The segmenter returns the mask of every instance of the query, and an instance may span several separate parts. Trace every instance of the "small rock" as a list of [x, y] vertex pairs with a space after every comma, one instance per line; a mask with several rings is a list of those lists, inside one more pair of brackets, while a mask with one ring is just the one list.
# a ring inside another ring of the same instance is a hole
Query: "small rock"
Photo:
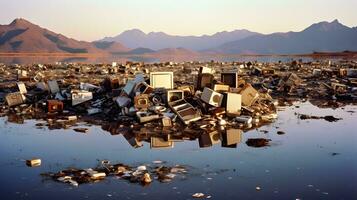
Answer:
[[283, 131], [277, 131], [277, 134], [280, 135], [284, 135], [286, 133]]
[[142, 176], [141, 181], [143, 184], [151, 183], [152, 181], [152, 180], [149, 173], [146, 173]]
[[196, 193], [192, 195], [192, 197], [197, 198], [204, 198], [205, 195], [202, 193]]
[[143, 166], [138, 166], [137, 169], [139, 171], [143, 171], [147, 170], [146, 166], [142, 165]]
[[89, 129], [87, 128], [74, 128], [73, 130], [77, 132], [87, 133]]

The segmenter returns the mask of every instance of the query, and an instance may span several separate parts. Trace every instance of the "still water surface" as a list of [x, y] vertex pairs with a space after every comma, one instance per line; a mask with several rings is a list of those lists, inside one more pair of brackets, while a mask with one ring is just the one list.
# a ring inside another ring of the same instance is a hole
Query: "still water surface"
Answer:
[[[0, 187], [1, 199], [140, 199], [192, 199], [192, 194], [198, 192], [211, 195], [211, 199], [357, 199], [357, 106], [351, 106], [335, 109], [321, 109], [307, 102], [303, 102], [281, 110], [277, 121], [269, 125], [243, 133], [242, 142], [235, 148], [222, 148], [219, 143], [210, 148], [199, 148], [198, 140], [194, 141], [176, 142], [174, 148], [164, 149], [150, 149], [150, 144], [144, 142], [144, 147], [136, 149], [132, 148], [122, 135], [112, 136], [98, 126], [91, 126], [89, 132], [85, 134], [76, 132], [70, 129], [66, 130], [57, 130], [39, 129], [34, 125], [40, 121], [28, 120], [23, 124], [16, 124], [8, 122], [6, 117], [0, 118]], [[85, 184], [75, 187], [65, 184], [44, 179], [40, 174], [44, 172], [55, 172], [70, 167], [87, 168], [96, 166], [102, 159], [107, 159], [114, 163], [119, 162], [131, 165], [150, 164], [155, 160], [166, 161], [168, 165], [178, 164], [188, 166], [189, 171], [186, 180], [174, 180], [169, 183], [154, 182], [146, 187], [108, 176], [104, 181], [92, 184]], [[344, 119], [336, 122], [328, 122], [324, 120], [299, 120], [294, 113], [311, 114], [320, 116], [331, 115]], [[271, 146], [260, 148], [249, 147], [244, 142], [249, 138], [259, 137], [272, 139]], [[23, 160], [38, 156], [42, 161], [41, 167], [31, 168], [26, 166]], [[285, 131], [285, 135], [277, 135], [278, 130]], [[255, 190], [258, 185], [262, 190]], [[269, 131], [264, 134], [262, 130]]]

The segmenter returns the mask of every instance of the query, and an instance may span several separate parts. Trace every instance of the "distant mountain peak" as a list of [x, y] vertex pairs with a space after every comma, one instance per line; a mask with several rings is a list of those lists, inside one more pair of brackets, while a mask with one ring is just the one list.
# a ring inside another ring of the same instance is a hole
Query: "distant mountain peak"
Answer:
[[331, 22], [333, 24], [339, 24], [341, 23], [337, 20], [339, 19], [336, 19]]
[[17, 18], [11, 22], [10, 25], [15, 26], [24, 26], [35, 25], [23, 18]]
[[[108, 53], [121, 51], [125, 51], [130, 50], [119, 43], [111, 42], [113, 43], [96, 44], [83, 41], [79, 41], [51, 31], [30, 22], [25, 19], [21, 18], [17, 18], [7, 25], [0, 25], [0, 30], [1, 34], [0, 39], [0, 52], [46, 52], [51, 53], [55, 52], [74, 53]], [[101, 49], [95, 46], [101, 45]]]
[[336, 19], [331, 22], [329, 22], [325, 21], [313, 24], [304, 30], [307, 31], [324, 31], [339, 30], [348, 28], [350, 28], [342, 24]]
[[133, 29], [127, 30], [121, 33], [124, 34], [136, 34], [145, 35], [145, 34], [142, 30], [135, 28]]

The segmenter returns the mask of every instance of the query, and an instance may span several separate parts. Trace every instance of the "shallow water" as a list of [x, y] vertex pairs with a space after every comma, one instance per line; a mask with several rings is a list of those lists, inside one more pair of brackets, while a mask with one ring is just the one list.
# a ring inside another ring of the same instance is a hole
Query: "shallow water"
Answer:
[[[192, 194], [198, 192], [212, 196], [211, 199], [355, 199], [357, 195], [357, 106], [351, 106], [335, 109], [322, 109], [306, 103], [297, 103], [293, 106], [284, 108], [278, 113], [279, 117], [277, 121], [266, 126], [243, 133], [242, 142], [235, 148], [222, 148], [219, 143], [210, 148], [199, 148], [198, 140], [194, 141], [176, 142], [174, 148], [164, 149], [150, 149], [150, 143], [144, 143], [144, 147], [136, 149], [132, 148], [122, 135], [112, 136], [98, 126], [90, 126], [88, 134], [80, 133], [71, 130], [50, 130], [46, 128], [40, 129], [34, 125], [40, 121], [26, 120], [24, 124], [16, 124], [8, 122], [6, 117], [0, 119], [0, 174], [1, 180], [0, 187], [1, 199], [147, 199], [192, 199]], [[40, 174], [46, 172], [55, 172], [70, 167], [88, 168], [96, 166], [102, 159], [107, 159], [114, 163], [119, 162], [131, 165], [144, 164], [150, 164], [155, 160], [166, 161], [168, 166], [178, 164], [188, 166], [188, 174], [186, 179], [173, 180], [169, 183], [163, 183], [155, 182], [145, 187], [122, 180], [110, 177], [99, 183], [85, 184], [75, 187], [65, 184], [44, 179]], [[300, 120], [294, 113], [309, 114], [320, 116], [331, 115], [344, 119], [335, 122], [328, 122], [324, 120]], [[270, 147], [256, 148], [246, 146], [245, 141], [249, 138], [259, 137], [272, 139]], [[26, 166], [23, 160], [38, 156], [42, 161], [41, 167], [31, 168]], [[278, 130], [285, 131], [285, 135], [277, 135]], [[255, 190], [258, 185], [260, 191]], [[264, 134], [262, 130], [269, 131]], [[80, 127], [86, 127], [83, 123]]]

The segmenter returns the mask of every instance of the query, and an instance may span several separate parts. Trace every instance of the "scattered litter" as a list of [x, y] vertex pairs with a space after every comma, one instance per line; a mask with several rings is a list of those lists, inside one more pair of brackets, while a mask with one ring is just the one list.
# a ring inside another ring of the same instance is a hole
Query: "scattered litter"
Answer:
[[41, 165], [41, 159], [36, 158], [32, 158], [34, 159], [26, 160], [26, 165], [30, 167], [36, 167]]
[[67, 169], [54, 173], [50, 172], [41, 174], [45, 177], [49, 177], [56, 181], [66, 183], [76, 187], [82, 184], [89, 183], [95, 183], [103, 180], [109, 177], [117, 177], [128, 181], [132, 183], [137, 183], [145, 186], [156, 180], [163, 183], [170, 182], [178, 176], [184, 177], [187, 172], [186, 168], [182, 166], [175, 166], [171, 167], [169, 166], [151, 167], [142, 165], [135, 167], [130, 166], [119, 163], [117, 164], [110, 164], [109, 160], [101, 161], [101, 166], [95, 168], [81, 169], [71, 168]]
[[87, 128], [74, 128], [73, 130], [77, 132], [87, 133], [89, 129]]
[[258, 148], [261, 147], [269, 146], [269, 142], [271, 141], [270, 139], [260, 138], [256, 138], [252, 139], [248, 139], [246, 142], [247, 145], [249, 146]]
[[206, 196], [202, 193], [194, 193], [192, 196], [192, 197], [197, 198], [203, 198]]
[[301, 120], [312, 119], [323, 119], [329, 122], [335, 122], [340, 120], [343, 118], [337, 118], [333, 116], [329, 116], [331, 115], [321, 117], [319, 116], [315, 116], [303, 114], [298, 114], [298, 115]]

